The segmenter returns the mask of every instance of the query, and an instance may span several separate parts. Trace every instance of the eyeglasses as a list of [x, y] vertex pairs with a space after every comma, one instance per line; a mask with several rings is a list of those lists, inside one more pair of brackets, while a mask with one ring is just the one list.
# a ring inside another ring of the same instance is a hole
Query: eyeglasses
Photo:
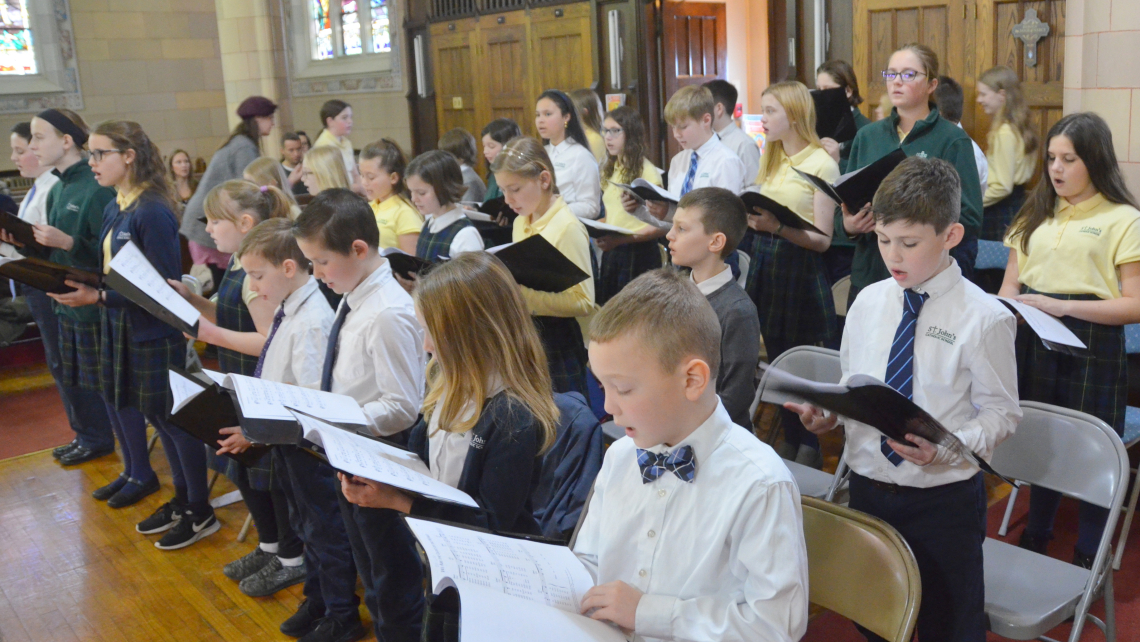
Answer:
[[899, 72], [889, 70], [885, 70], [880, 73], [884, 79], [889, 82], [898, 79], [905, 83], [909, 83], [919, 76], [926, 76], [925, 72], [920, 72], [912, 70], [906, 70]]
[[615, 137], [623, 133], [623, 130], [620, 128], [602, 128], [601, 133], [604, 137], [615, 136]]
[[123, 153], [123, 150], [113, 149], [91, 149], [89, 152], [92, 159], [97, 163], [102, 161], [107, 154]]

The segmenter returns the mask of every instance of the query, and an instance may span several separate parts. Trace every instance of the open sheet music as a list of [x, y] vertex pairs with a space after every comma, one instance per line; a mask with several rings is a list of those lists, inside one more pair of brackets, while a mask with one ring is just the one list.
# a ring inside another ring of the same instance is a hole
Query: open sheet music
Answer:
[[[221, 433], [221, 429], [240, 425], [240, 419], [230, 392], [223, 389], [216, 381], [202, 373], [192, 373], [174, 367], [169, 372], [170, 399], [168, 417], [171, 424], [193, 436], [216, 451], [220, 442], [229, 436]], [[256, 445], [241, 453], [230, 453], [226, 455], [248, 466], [256, 465], [268, 450], [264, 447]]]
[[1074, 355], [1088, 355], [1087, 346], [1059, 319], [1039, 309], [1012, 298], [998, 296], [994, 296], [1012, 310], [1015, 314], [1019, 314], [1039, 337], [1048, 349]]
[[150, 263], [142, 252], [132, 241], [128, 241], [110, 261], [110, 272], [105, 279], [112, 288], [159, 319], [192, 336], [196, 336], [200, 313], [185, 299], [174, 290]]
[[408, 517], [406, 521], [424, 550], [429, 561], [434, 594], [453, 588], [459, 593], [461, 641], [466, 642], [484, 642], [512, 640], [557, 640], [562, 642], [625, 641], [627, 637], [612, 626], [580, 615], [582, 596], [595, 584], [590, 574], [569, 548], [491, 534]]
[[379, 482], [433, 499], [478, 508], [477, 502], [465, 493], [431, 477], [427, 467], [415, 454], [363, 436], [338, 428], [304, 413], [294, 412], [294, 416], [301, 426], [304, 438], [321, 447], [331, 466], [346, 473]]
[[667, 190], [650, 182], [643, 178], [637, 178], [629, 184], [617, 183], [613, 184], [631, 194], [639, 201], [653, 200], [654, 201], [662, 201], [674, 204], [678, 203], [678, 198]]
[[366, 426], [369, 422], [358, 403], [351, 397], [232, 373], [225, 376], [223, 385], [235, 391], [245, 418], [258, 419], [294, 421], [294, 416], [287, 408], [293, 408], [321, 417], [330, 422]]
[[841, 175], [833, 185], [818, 177], [793, 168], [801, 177], [808, 181], [817, 189], [825, 193], [837, 204], [846, 205], [850, 214], [854, 215], [867, 204], [872, 202], [875, 193], [882, 182], [899, 163], [906, 159], [906, 154], [900, 147], [863, 168]]

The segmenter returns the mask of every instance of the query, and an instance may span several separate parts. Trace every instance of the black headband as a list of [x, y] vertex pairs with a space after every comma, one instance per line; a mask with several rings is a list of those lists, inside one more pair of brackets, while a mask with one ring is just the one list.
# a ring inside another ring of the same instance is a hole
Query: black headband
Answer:
[[63, 134], [71, 136], [76, 146], [81, 148], [87, 141], [89, 137], [85, 131], [74, 123], [62, 113], [54, 109], [47, 109], [37, 114], [36, 117], [53, 125], [57, 130]]

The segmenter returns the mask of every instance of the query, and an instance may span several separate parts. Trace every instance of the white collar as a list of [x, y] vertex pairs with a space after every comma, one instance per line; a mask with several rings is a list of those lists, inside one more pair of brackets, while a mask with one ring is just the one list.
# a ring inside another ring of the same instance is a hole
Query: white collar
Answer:
[[733, 121], [730, 121], [728, 125], [721, 130], [716, 132], [717, 136], [722, 140], [733, 133], [735, 131], [739, 131], [739, 129]]
[[[949, 292], [962, 278], [962, 271], [955, 259], [951, 257], [951, 264], [939, 273], [922, 283], [912, 288], [916, 292], [929, 295], [931, 299], [935, 299]], [[898, 288], [901, 297], [902, 288]]]
[[728, 430], [735, 426], [732, 421], [718, 396], [716, 407], [707, 419], [682, 441], [670, 447], [660, 444], [647, 449], [655, 453], [673, 452], [686, 445], [692, 447], [698, 471], [701, 464], [707, 461], [713, 451], [717, 448], [727, 435]]
[[445, 212], [435, 215], [430, 215], [429, 231], [432, 233], [437, 233], [449, 226], [464, 216], [462, 208], [457, 204], [453, 204], [451, 208]]
[[355, 288], [350, 292], [345, 295], [342, 304], [347, 303], [351, 310], [358, 309], [360, 304], [367, 298], [382, 287], [386, 280], [393, 280], [391, 267], [388, 261], [385, 260]]
[[53, 184], [60, 179], [50, 170], [44, 172], [35, 179], [34, 182], [38, 189], [50, 184]]
[[732, 269], [725, 263], [721, 272], [697, 284], [691, 272], [690, 274], [690, 280], [694, 282], [703, 295], [708, 296], [732, 281]]
[[719, 135], [714, 132], [712, 136], [704, 144], [699, 147], [696, 151], [700, 158], [706, 158], [716, 145], [721, 145]]
[[283, 302], [286, 317], [292, 317], [309, 297], [320, 289], [314, 276], [310, 275], [308, 281], [288, 296]]

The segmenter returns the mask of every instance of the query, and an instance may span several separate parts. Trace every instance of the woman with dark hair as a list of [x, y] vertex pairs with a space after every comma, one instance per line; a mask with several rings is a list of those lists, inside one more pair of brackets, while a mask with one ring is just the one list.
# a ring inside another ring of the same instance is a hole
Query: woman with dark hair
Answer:
[[229, 256], [218, 251], [211, 237], [206, 231], [204, 204], [206, 196], [213, 188], [229, 180], [241, 179], [245, 168], [261, 154], [261, 138], [269, 134], [275, 124], [274, 116], [277, 106], [266, 97], [254, 96], [244, 100], [237, 109], [237, 114], [242, 120], [235, 128], [226, 142], [212, 157], [196, 191], [187, 204], [182, 217], [180, 233], [188, 239], [193, 266], [191, 273], [203, 283], [204, 291], [218, 284], [229, 262]]
[[[481, 130], [481, 141], [483, 148], [483, 154], [489, 168], [498, 155], [510, 140], [521, 135], [521, 131], [518, 125], [514, 120], [507, 118], [499, 118], [492, 121]], [[496, 198], [502, 197], [503, 193], [498, 187], [494, 173], [489, 171], [486, 184], [486, 189], [483, 202]]]
[[[1015, 298], [1058, 318], [1089, 347], [1089, 355], [1074, 356], [1049, 350], [1023, 325], [1018, 328], [1017, 347], [1020, 398], [1082, 411], [1103, 420], [1120, 435], [1124, 429], [1128, 382], [1123, 326], [1140, 322], [1140, 209], [1125, 184], [1117, 161], [1110, 129], [1101, 116], [1088, 112], [1066, 115], [1049, 130], [1043, 149], [1043, 169], [1038, 183], [1014, 219], [1005, 240], [1010, 254], [1000, 295]], [[1041, 487], [1031, 488], [1028, 522], [1019, 545], [1044, 555], [1051, 536], [1061, 494]], [[1107, 521], [1108, 510], [1081, 501], [1073, 564], [1090, 569]]]
[[590, 149], [589, 144], [576, 108], [570, 97], [562, 91], [552, 89], [542, 92], [536, 104], [536, 128], [545, 145], [545, 150], [553, 164], [557, 192], [572, 212], [581, 219], [598, 219], [601, 212], [601, 189], [598, 163]]
[[173, 193], [180, 205], [184, 207], [189, 201], [197, 188], [198, 182], [193, 176], [192, 162], [189, 153], [181, 149], [177, 149], [170, 155], [168, 168]]

